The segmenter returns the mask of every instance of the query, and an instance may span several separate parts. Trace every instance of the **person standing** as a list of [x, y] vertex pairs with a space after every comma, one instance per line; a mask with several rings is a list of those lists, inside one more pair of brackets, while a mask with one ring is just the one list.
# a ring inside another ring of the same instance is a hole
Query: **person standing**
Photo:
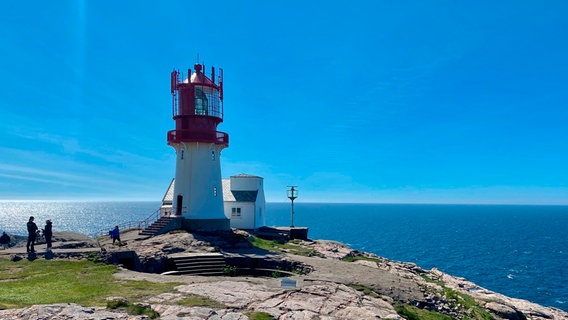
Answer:
[[9, 247], [11, 239], [10, 238], [5, 231], [2, 235], [0, 238], [0, 246], [2, 246], [4, 250], [5, 249]]
[[52, 223], [50, 220], [46, 220], [46, 224], [44, 230], [43, 229], [43, 234], [45, 238], [46, 242], [46, 251], [51, 251], [52, 243]]
[[28, 253], [31, 252], [35, 252], [34, 248], [34, 244], [36, 239], [36, 233], [38, 229], [37, 225], [34, 222], [34, 218], [35, 217], [31, 216], [27, 224], [28, 236], [26, 247]]
[[116, 240], [118, 240], [118, 245], [121, 246], [122, 244], [121, 245], [120, 233], [118, 225], [109, 233], [111, 233], [111, 237], [113, 240], [113, 245], [114, 245]]

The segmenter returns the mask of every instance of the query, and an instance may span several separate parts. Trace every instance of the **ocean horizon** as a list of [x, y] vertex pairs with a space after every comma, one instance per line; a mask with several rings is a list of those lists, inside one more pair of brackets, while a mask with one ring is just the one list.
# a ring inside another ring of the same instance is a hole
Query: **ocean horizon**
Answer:
[[[568, 205], [475, 205], [453, 204], [358, 204], [336, 203], [300, 203], [295, 203], [294, 225], [308, 227], [310, 239], [340, 241], [357, 250], [374, 253], [388, 259], [415, 263], [425, 269], [435, 268], [452, 275], [465, 278], [485, 288], [513, 297], [527, 300], [568, 311], [568, 235], [565, 230], [568, 223]], [[160, 201], [124, 201], [0, 200], [0, 231], [24, 235], [29, 216], [35, 216], [38, 227], [42, 228], [46, 219], [52, 219], [54, 231], [74, 231], [92, 236], [104, 233], [115, 225], [144, 220], [160, 208]], [[267, 203], [266, 214], [266, 224], [270, 226], [289, 226], [291, 222], [290, 202], [273, 203]]]

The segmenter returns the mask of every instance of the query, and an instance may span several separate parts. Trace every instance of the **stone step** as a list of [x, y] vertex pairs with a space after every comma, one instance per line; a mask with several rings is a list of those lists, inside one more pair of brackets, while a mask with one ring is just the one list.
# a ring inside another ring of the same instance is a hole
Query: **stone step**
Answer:
[[201, 263], [198, 262], [194, 263], [187, 263], [183, 264], [175, 263], [177, 269], [179, 270], [186, 269], [184, 270], [193, 269], [203, 269], [201, 268], [210, 269], [222, 269], [226, 266], [225, 265], [224, 263]]
[[224, 266], [214, 266], [216, 267], [208, 266], [202, 266], [200, 267], [196, 266], [192, 266], [194, 267], [181, 267], [177, 268], [177, 271], [182, 272], [193, 273], [214, 272], [222, 272], [224, 268]]
[[157, 231], [161, 229], [167, 225], [168, 224], [163, 224], [165, 225], [157, 225], [151, 226], [145, 229], [145, 231]]
[[225, 263], [225, 258], [222, 256], [216, 257], [218, 256], [207, 257], [209, 256], [203, 256], [201, 257], [187, 257], [171, 258], [176, 262], [182, 263], [201, 262], [210, 262], [208, 261], [216, 262], [220, 262]]
[[184, 275], [206, 276], [221, 276], [226, 274], [222, 271], [210, 271], [194, 272], [178, 271], [177, 274]]
[[179, 254], [170, 256], [174, 264], [178, 274], [211, 276], [216, 275], [224, 275], [223, 271], [226, 265], [224, 256], [222, 254], [213, 253], [209, 254]]
[[159, 221], [154, 223], [147, 228], [157, 228], [162, 227], [168, 225], [171, 221], [171, 220], [169, 221]]
[[187, 262], [174, 261], [175, 265], [178, 267], [194, 267], [211, 266], [215, 267], [216, 266], [224, 266], [226, 262], [222, 261], [190, 261], [192, 262], [186, 261]]
[[160, 217], [159, 219], [143, 230], [138, 234], [143, 235], [153, 236], [156, 235], [159, 231], [168, 225], [171, 221], [175, 219], [175, 217]]

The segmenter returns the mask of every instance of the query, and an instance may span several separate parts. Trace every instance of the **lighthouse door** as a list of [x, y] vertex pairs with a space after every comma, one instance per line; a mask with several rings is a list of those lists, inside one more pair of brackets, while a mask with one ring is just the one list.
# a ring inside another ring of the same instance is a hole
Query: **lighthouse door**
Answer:
[[182, 195], [178, 195], [177, 197], [176, 206], [176, 216], [181, 216], [182, 212], [182, 207], [183, 197]]

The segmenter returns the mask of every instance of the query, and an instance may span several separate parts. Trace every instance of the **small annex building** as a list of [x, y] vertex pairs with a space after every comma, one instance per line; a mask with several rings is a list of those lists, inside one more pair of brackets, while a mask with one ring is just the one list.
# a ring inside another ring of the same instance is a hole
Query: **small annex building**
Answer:
[[265, 226], [265, 208], [266, 206], [263, 188], [263, 177], [245, 174], [240, 174], [226, 179], [222, 179], [224, 207], [225, 214], [230, 220], [230, 227], [240, 229], [256, 229]]
[[[225, 216], [230, 220], [230, 227], [238, 229], [256, 229], [265, 226], [266, 204], [263, 188], [263, 178], [258, 176], [246, 174], [239, 174], [226, 179], [222, 179], [222, 190]], [[173, 178], [162, 200], [162, 205], [160, 208], [160, 216], [169, 216], [174, 214], [173, 207], [175, 180]]]

